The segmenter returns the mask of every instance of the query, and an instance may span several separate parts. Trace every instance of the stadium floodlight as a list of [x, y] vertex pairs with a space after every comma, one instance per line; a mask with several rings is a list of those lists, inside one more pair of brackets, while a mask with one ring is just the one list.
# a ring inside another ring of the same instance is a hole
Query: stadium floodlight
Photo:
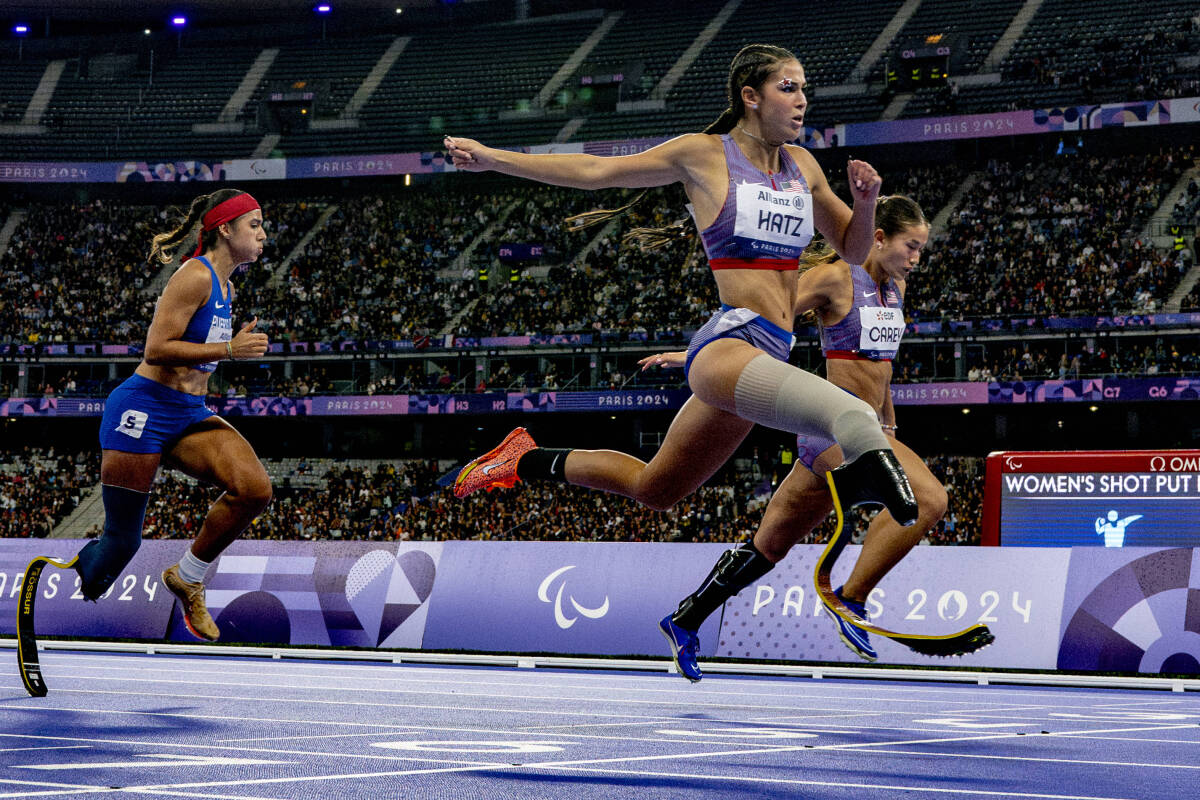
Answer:
[[332, 10], [332, 6], [327, 3], [322, 3], [314, 6], [314, 12], [321, 17], [321, 39], [323, 43], [326, 38], [326, 19]]
[[13, 33], [18, 39], [18, 60], [23, 62], [23, 40], [29, 33], [29, 26], [22, 23], [18, 23], [13, 26]]
[[178, 28], [184, 27], [187, 23], [186, 17], [182, 16], [174, 16], [171, 20], [172, 25]]

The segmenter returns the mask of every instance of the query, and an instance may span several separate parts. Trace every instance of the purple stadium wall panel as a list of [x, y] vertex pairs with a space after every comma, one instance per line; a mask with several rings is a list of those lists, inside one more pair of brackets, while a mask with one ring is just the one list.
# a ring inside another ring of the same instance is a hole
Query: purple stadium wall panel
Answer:
[[[613, 655], [663, 655], [666, 645], [656, 623], [698, 585], [727, 546], [716, 544], [528, 542], [448, 542], [444, 566], [433, 594], [425, 639], [427, 648]], [[702, 655], [714, 654], [720, 615], [714, 614], [701, 629]]]
[[[234, 543], [208, 573], [208, 600], [226, 642], [348, 647], [665, 656], [666, 649], [655, 623], [702, 580], [725, 546], [718, 544], [527, 542], [285, 542], [246, 540]], [[1030, 548], [919, 547], [873, 593], [868, 607], [882, 626], [940, 635], [983, 621], [997, 634], [996, 644], [964, 659], [934, 660], [885, 641], [877, 643], [882, 663], [1156, 673], [1200, 674], [1200, 549]], [[819, 546], [797, 546], [781, 566], [730, 601], [700, 629], [703, 657], [856, 663], [821, 614], [811, 583]], [[39, 633], [49, 636], [193, 641], [181, 624], [174, 599], [161, 585], [160, 572], [183, 553], [184, 540], [146, 541], [108, 596], [91, 605], [78, 594], [75, 573], [51, 568], [43, 574], [36, 610]], [[77, 540], [0, 539], [0, 634], [13, 635], [20, 574], [36, 554], [69, 559], [83, 543]], [[835, 582], [846, 578], [855, 548], [834, 569]]]
[[[867, 605], [873, 621], [888, 629], [934, 635], [953, 633], [976, 623], [986, 624], [996, 636], [996, 643], [974, 654], [950, 660], [921, 655], [882, 637], [871, 637], [882, 663], [921, 665], [1053, 669], [1057, 653], [1056, 638], [1069, 562], [1088, 555], [1067, 549], [1044, 548], [1046, 557], [1037, 557], [1032, 548], [918, 547], [872, 592]], [[823, 612], [812, 581], [820, 546], [796, 547], [778, 567], [726, 604], [718, 657], [821, 661], [848, 661], [849, 652]], [[845, 582], [860, 548], [848, 547], [831, 574], [835, 587]]]

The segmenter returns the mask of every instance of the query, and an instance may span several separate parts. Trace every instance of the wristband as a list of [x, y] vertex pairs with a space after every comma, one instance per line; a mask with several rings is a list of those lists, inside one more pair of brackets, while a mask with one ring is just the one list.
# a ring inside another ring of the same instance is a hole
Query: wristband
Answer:
[[229, 360], [234, 360], [234, 357], [230, 341], [226, 341], [225, 343], [227, 354]]
[[880, 427], [885, 430], [896, 431], [898, 426], [896, 425], [883, 424], [881, 423]]

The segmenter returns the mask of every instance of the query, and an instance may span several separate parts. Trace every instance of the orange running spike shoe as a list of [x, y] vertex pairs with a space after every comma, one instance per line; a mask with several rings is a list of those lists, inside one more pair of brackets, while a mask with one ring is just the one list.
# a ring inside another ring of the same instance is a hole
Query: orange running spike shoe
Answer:
[[458, 475], [454, 485], [454, 494], [461, 499], [481, 489], [485, 489], [489, 492], [498, 487], [511, 488], [520, 480], [516, 473], [517, 462], [523, 454], [537, 447], [533, 439], [524, 427], [517, 427], [496, 448], [468, 463]]

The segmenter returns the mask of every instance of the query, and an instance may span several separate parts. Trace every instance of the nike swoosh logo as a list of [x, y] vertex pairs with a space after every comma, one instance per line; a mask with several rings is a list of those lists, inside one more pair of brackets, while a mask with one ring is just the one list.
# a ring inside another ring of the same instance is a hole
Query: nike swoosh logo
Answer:
[[873, 292], [868, 292], [870, 293], [864, 293], [863, 298], [874, 296], [877, 293]]
[[561, 455], [556, 455], [552, 462], [551, 466], [549, 471], [551, 476], [555, 476], [555, 469], [559, 459]]
[[505, 465], [511, 461], [511, 459], [504, 461], [499, 463], [486, 466], [481, 468], [481, 470], [485, 475], [490, 474], [491, 471], [495, 469]]
[[216, 303], [215, 306], [215, 308], [220, 309], [224, 307], [224, 305], [220, 303]]

